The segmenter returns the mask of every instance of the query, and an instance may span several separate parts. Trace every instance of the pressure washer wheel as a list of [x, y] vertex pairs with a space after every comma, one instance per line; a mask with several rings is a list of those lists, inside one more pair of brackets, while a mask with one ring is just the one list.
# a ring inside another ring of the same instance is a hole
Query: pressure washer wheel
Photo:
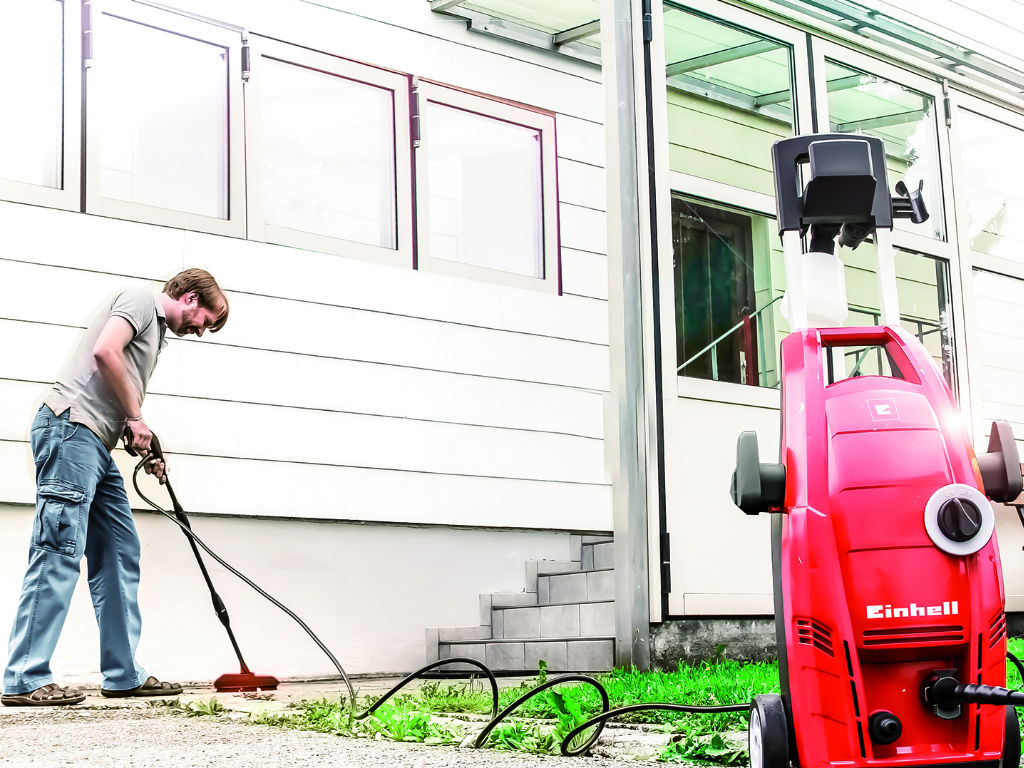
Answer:
[[1005, 707], [1005, 730], [1003, 754], [1000, 768], [1017, 768], [1020, 762], [1021, 754], [1021, 739], [1020, 728], [1016, 708], [1011, 705]]
[[788, 731], [785, 710], [781, 697], [775, 694], [757, 695], [751, 704], [748, 732], [748, 743], [750, 759], [750, 768], [787, 768], [789, 763], [789, 748]]

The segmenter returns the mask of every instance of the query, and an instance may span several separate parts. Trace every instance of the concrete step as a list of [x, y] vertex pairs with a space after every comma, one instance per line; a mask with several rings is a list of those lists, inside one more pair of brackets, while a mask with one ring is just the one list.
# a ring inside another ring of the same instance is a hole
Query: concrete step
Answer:
[[542, 575], [538, 577], [537, 588], [538, 604], [561, 604], [577, 602], [584, 603], [614, 600], [614, 569], [603, 569], [581, 572], [565, 572]]
[[[544, 659], [550, 672], [593, 672], [612, 670], [614, 653], [614, 638], [610, 636], [585, 638], [573, 637], [534, 640], [522, 639], [468, 641], [438, 644], [439, 658], [467, 657], [479, 660], [493, 671], [512, 672], [531, 674], [537, 671], [539, 661]], [[455, 670], [462, 666], [468, 671], [476, 669], [470, 665], [452, 665], [451, 669]]]
[[479, 594], [480, 620], [481, 625], [490, 626], [492, 619], [492, 610], [496, 608], [529, 606], [537, 604], [537, 592], [505, 593]]
[[581, 537], [581, 543], [585, 544], [602, 543], [614, 541], [611, 534], [606, 534], [604, 535], [585, 535]]
[[[491, 637], [495, 639], [526, 639], [568, 637], [587, 637], [615, 635], [614, 605], [612, 601], [593, 602], [494, 609], [492, 617]], [[477, 639], [468, 637], [456, 639]]]
[[614, 543], [610, 541], [590, 543], [581, 545], [581, 571], [614, 569]]

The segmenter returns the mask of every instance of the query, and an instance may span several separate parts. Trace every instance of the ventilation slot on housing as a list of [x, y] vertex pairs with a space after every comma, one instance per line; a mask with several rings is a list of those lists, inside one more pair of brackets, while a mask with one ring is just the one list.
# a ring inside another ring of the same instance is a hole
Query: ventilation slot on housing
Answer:
[[990, 624], [989, 637], [989, 644], [990, 648], [995, 647], [1006, 635], [1006, 620], [1005, 613], [1000, 612]]
[[819, 622], [809, 619], [795, 619], [797, 643], [811, 645], [831, 657], [834, 655], [831, 630]]
[[863, 632], [862, 641], [864, 646], [880, 646], [884, 645], [899, 646], [911, 644], [936, 643], [960, 643], [964, 641], [963, 627], [958, 625], [914, 627], [905, 627], [897, 629], [889, 629], [867, 630]]

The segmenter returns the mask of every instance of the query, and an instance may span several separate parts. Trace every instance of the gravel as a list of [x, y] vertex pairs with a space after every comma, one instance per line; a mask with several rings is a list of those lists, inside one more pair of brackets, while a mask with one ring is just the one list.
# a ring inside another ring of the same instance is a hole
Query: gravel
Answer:
[[509, 768], [636, 768], [638, 764], [634, 756], [562, 758], [492, 750], [475, 750], [337, 737], [331, 735], [243, 724], [228, 717], [183, 717], [143, 705], [117, 708], [3, 708], [0, 712], [0, 766], [15, 768], [73, 766], [152, 768], [268, 768], [317, 767], [376, 768], [382, 766], [419, 766], [431, 768], [490, 766]]

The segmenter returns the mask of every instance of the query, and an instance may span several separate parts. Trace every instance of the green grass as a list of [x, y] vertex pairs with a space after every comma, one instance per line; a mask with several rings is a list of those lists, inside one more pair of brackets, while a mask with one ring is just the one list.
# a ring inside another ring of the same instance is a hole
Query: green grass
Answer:
[[[303, 701], [284, 714], [251, 714], [249, 723], [317, 731], [345, 736], [439, 744], [459, 744], [482, 727], [476, 723], [465, 724], [439, 715], [450, 714], [489, 715], [492, 697], [487, 683], [478, 679], [467, 682], [425, 682], [417, 690], [397, 694], [367, 719], [349, 724], [346, 699]], [[611, 709], [650, 701], [707, 706], [748, 702], [757, 694], [779, 692], [777, 663], [745, 663], [723, 658], [721, 652], [716, 660], [693, 665], [681, 664], [674, 672], [615, 671], [594, 676], [608, 691]], [[591, 685], [568, 683], [538, 694], [493, 730], [487, 747], [557, 755], [562, 738], [576, 726], [600, 711], [600, 695]], [[746, 731], [746, 713], [689, 714], [655, 710], [624, 715], [620, 721], [652, 724], [665, 732], [669, 743], [658, 757], [663, 761], [729, 766], [744, 765], [748, 760], [744, 739], [736, 733]], [[500, 691], [498, 707], [502, 708], [549, 677], [543, 665], [536, 679]], [[218, 714], [221, 708], [213, 701], [178, 707], [183, 715]], [[1007, 686], [1014, 689], [1024, 688], [1024, 682], [1014, 665], [1008, 663]], [[1009, 651], [1024, 660], [1024, 637], [1009, 640]], [[374, 700], [368, 696], [359, 703], [362, 710], [371, 705]]]

